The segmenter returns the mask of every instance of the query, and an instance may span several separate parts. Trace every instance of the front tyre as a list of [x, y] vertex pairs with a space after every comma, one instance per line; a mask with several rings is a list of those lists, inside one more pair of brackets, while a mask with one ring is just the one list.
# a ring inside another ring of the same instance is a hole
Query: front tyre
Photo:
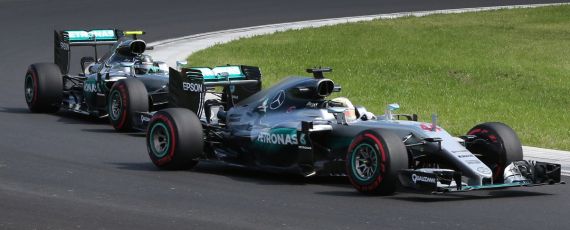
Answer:
[[394, 193], [397, 187], [398, 181], [398, 171], [402, 169], [406, 169], [408, 165], [408, 157], [406, 148], [401, 140], [398, 136], [391, 132], [383, 130], [366, 130], [357, 135], [350, 144], [346, 158], [346, 169], [348, 177], [352, 185], [360, 192], [370, 195], [389, 195]]
[[523, 160], [522, 146], [520, 141], [514, 130], [505, 124], [497, 122], [489, 122], [487, 123], [479, 124], [472, 128], [467, 134], [476, 136], [476, 139], [466, 144], [467, 149], [471, 152], [480, 156], [481, 161], [485, 163], [493, 172], [493, 183], [503, 183], [504, 179], [504, 171], [505, 167], [514, 161], [518, 161]]
[[149, 109], [148, 94], [145, 86], [139, 79], [124, 79], [116, 82], [112, 87], [109, 93], [107, 107], [110, 122], [117, 131], [129, 131], [133, 129], [135, 124], [135, 114], [138, 112], [147, 112]]
[[25, 78], [25, 96], [26, 102], [30, 111], [38, 113], [42, 112], [53, 113], [58, 111], [61, 105], [63, 94], [63, 80], [61, 72], [58, 66], [52, 63], [37, 63], [29, 66]]
[[188, 169], [194, 167], [198, 161], [197, 159], [203, 155], [203, 136], [201, 120], [191, 111], [183, 108], [170, 108], [161, 110], [154, 114], [147, 130], [146, 140], [149, 157], [156, 166], [163, 169]]

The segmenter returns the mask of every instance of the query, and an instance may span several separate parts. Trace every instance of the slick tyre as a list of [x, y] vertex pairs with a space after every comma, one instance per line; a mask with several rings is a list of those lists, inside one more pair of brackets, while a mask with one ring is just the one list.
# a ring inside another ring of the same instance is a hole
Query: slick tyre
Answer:
[[149, 108], [149, 103], [148, 94], [145, 86], [139, 79], [124, 79], [116, 82], [112, 87], [109, 93], [107, 107], [110, 122], [117, 131], [132, 131], [135, 124], [135, 116], [137, 112], [147, 112]]
[[406, 148], [399, 137], [390, 131], [382, 130], [367, 130], [358, 134], [352, 141], [348, 149], [346, 160], [346, 171], [351, 184], [360, 192], [369, 195], [389, 195], [394, 193], [398, 185], [398, 171], [408, 167], [408, 157]]
[[204, 148], [202, 126], [201, 122], [194, 112], [183, 108], [170, 108], [161, 110], [154, 114], [147, 129], [146, 142], [149, 156], [152, 161], [158, 168], [174, 170], [185, 169], [189, 169], [193, 167], [198, 163], [198, 159], [203, 155], [203, 146]]
[[58, 66], [52, 63], [38, 63], [30, 65], [25, 76], [25, 97], [28, 107], [31, 112], [42, 113], [40, 112], [53, 113], [58, 111], [61, 105], [63, 95], [63, 80], [61, 72]]
[[493, 172], [493, 179], [494, 183], [503, 183], [504, 180], [503, 175], [505, 167], [514, 161], [518, 161], [523, 160], [522, 144], [513, 129], [503, 123], [495, 122], [490, 122], [477, 125], [470, 130], [467, 134], [476, 136], [475, 140], [467, 144], [467, 149], [473, 153], [481, 156], [480, 158]]

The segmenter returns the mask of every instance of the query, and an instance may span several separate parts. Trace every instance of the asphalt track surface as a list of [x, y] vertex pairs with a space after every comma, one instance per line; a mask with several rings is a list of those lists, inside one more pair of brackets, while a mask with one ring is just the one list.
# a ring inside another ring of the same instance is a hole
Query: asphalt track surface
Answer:
[[368, 197], [360, 195], [342, 178], [327, 178], [305, 179], [293, 176], [264, 173], [207, 162], [190, 171], [159, 171], [148, 161], [143, 134], [131, 133], [115, 133], [107, 121], [61, 112], [54, 115], [28, 113], [23, 94], [23, 77], [29, 63], [53, 61], [53, 28], [142, 28], [149, 33], [144, 37], [149, 41], [217, 30], [265, 24], [315, 19], [407, 11], [553, 2], [559, 1], [522, 1], [378, 0], [347, 1], [333, 0], [303, 1], [298, 0], [280, 1], [247, 0], [241, 1], [85, 1], [44, 1], [36, 0], [20, 1], [0, 0], [0, 68], [1, 74], [0, 95], [0, 229], [147, 229], [170, 228], [199, 229], [362, 229], [366, 228], [383, 229], [531, 229], [566, 229], [570, 224], [568, 216], [570, 187], [565, 185], [477, 192], [440, 196], [419, 194], [403, 191], [391, 197]]

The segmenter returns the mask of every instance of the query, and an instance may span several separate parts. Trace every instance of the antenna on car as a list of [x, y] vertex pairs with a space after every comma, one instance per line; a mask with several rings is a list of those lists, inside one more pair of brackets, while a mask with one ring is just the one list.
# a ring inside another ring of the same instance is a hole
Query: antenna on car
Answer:
[[324, 77], [323, 72], [332, 72], [332, 68], [330, 67], [313, 67], [305, 70], [309, 73], [313, 73], [314, 78], [319, 79], [325, 78]]

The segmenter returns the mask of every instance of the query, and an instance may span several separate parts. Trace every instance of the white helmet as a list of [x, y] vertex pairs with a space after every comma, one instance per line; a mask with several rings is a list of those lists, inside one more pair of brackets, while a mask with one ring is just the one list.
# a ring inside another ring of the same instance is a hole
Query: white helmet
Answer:
[[344, 115], [347, 121], [353, 121], [357, 119], [354, 105], [352, 103], [348, 98], [343, 97], [339, 97], [331, 100], [332, 101], [337, 103], [342, 106], [340, 107], [345, 107], [346, 109], [344, 113]]

